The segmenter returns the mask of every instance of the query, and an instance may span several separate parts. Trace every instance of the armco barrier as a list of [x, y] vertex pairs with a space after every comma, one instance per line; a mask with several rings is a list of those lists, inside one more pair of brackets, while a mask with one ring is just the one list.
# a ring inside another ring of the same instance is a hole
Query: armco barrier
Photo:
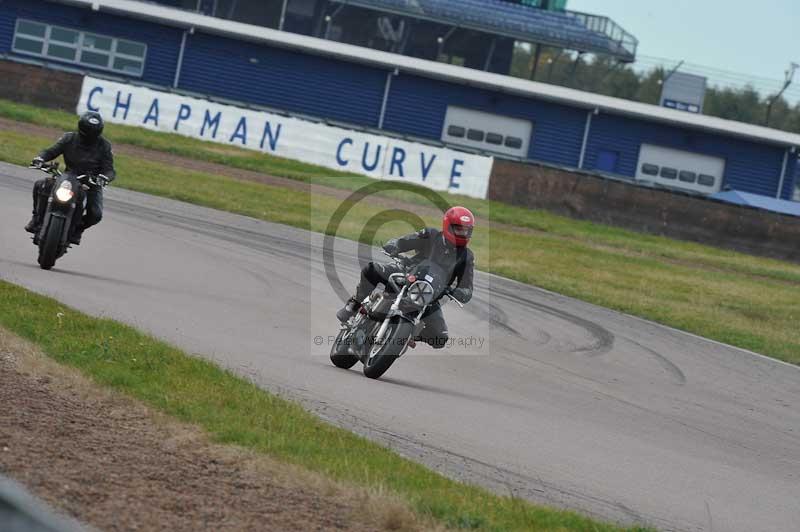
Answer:
[[692, 241], [763, 256], [796, 261], [800, 261], [800, 218], [735, 205], [660, 189], [643, 187], [590, 174], [559, 169], [535, 164], [496, 160], [487, 198], [509, 204], [545, 210], [575, 218], [631, 229], [636, 231]]

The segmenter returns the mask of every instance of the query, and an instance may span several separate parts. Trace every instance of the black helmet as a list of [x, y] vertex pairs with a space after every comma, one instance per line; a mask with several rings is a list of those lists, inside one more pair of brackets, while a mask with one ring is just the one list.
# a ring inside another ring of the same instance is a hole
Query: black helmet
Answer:
[[90, 111], [83, 114], [80, 118], [78, 124], [78, 130], [82, 140], [89, 141], [94, 141], [102, 134], [104, 127], [104, 122], [101, 115], [96, 112]]

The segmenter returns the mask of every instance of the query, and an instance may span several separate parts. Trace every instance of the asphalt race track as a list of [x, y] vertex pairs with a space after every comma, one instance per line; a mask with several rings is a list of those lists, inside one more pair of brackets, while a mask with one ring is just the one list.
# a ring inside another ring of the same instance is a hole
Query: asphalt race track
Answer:
[[[475, 300], [463, 311], [450, 304], [445, 310], [453, 338], [465, 340], [440, 354], [421, 346], [397, 362], [381, 382], [363, 378], [358, 365], [348, 372], [330, 366], [326, 336], [336, 333], [335, 311], [341, 303], [328, 284], [322, 262], [322, 238], [300, 230], [112, 188], [106, 192], [106, 219], [48, 273], [37, 268], [35, 248], [22, 228], [30, 214], [30, 187], [38, 172], [0, 164], [0, 276], [89, 313], [121, 320], [250, 377], [268, 389], [293, 397], [324, 418], [383, 443], [454, 478], [484, 484], [492, 489], [626, 523], [643, 523], [665, 530], [788, 531], [800, 528], [800, 369], [591, 305], [489, 275], [478, 274]], [[337, 241], [335, 265], [350, 289], [358, 268], [355, 244]]]

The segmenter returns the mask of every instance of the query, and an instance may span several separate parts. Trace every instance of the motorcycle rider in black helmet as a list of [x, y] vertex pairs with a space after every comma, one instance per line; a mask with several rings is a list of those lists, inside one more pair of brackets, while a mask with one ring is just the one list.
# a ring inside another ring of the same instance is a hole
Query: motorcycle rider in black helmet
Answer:
[[[99, 181], [107, 183], [116, 178], [111, 144], [101, 135], [104, 128], [104, 121], [99, 113], [90, 111], [83, 114], [78, 121], [78, 131], [65, 133], [54, 145], [44, 150], [33, 160], [32, 165], [37, 166], [63, 155], [66, 166], [65, 172], [76, 176], [86, 174], [100, 177]], [[100, 222], [103, 212], [103, 186], [90, 185], [85, 192], [85, 215], [82, 209], [76, 209], [69, 242], [79, 244], [84, 230]], [[25, 231], [36, 234], [40, 229], [54, 181], [51, 177], [36, 181], [33, 188], [33, 217], [25, 227]]]

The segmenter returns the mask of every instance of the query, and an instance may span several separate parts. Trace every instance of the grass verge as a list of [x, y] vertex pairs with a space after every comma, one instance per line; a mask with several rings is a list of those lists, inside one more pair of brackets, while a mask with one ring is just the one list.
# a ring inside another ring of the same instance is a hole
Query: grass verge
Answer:
[[56, 361], [76, 368], [96, 381], [140, 400], [169, 415], [201, 427], [217, 442], [242, 446], [325, 475], [335, 480], [352, 483], [376, 490], [387, 490], [400, 496], [425, 518], [432, 518], [450, 528], [481, 530], [569, 531], [615, 531], [623, 529], [572, 513], [544, 508], [514, 498], [497, 496], [481, 489], [452, 481], [350, 432], [326, 424], [298, 405], [265, 392], [253, 384], [207, 361], [186, 355], [177, 349], [115, 321], [90, 317], [50, 299], [0, 280], [0, 326], [36, 344]]
[[[564, 218], [545, 213], [459, 197], [450, 199], [463, 203], [497, 224], [480, 226], [473, 241], [479, 268], [600, 305], [642, 317], [796, 364], [800, 362], [800, 337], [795, 326], [800, 313], [800, 265], [741, 254]], [[221, 176], [179, 169], [133, 157], [118, 156], [117, 165], [121, 177], [114, 185], [320, 232], [325, 231], [329, 218], [339, 204], [339, 200], [307, 191], [262, 185]], [[53, 139], [32, 137], [4, 130], [0, 134], [0, 160], [21, 164], [27, 163], [32, 152]], [[361, 205], [347, 218], [338, 235], [358, 240], [364, 222], [382, 209], [374, 205]], [[125, 127], [154, 146], [179, 141], [198, 145], [195, 158], [203, 158], [202, 151], [218, 149], [213, 144]], [[61, 120], [61, 114], [19, 107], [25, 111], [27, 118], [43, 122]], [[323, 168], [311, 181], [324, 179], [325, 184], [349, 187], [362, 178], [322, 177]], [[384, 240], [399, 228], [387, 225], [376, 235]], [[269, 165], [272, 158], [247, 152], [242, 157], [264, 159], [260, 164]], [[439, 220], [427, 217], [426, 221], [435, 226]], [[0, 104], [0, 115], [9, 111]], [[514, 225], [498, 225], [512, 221]]]

